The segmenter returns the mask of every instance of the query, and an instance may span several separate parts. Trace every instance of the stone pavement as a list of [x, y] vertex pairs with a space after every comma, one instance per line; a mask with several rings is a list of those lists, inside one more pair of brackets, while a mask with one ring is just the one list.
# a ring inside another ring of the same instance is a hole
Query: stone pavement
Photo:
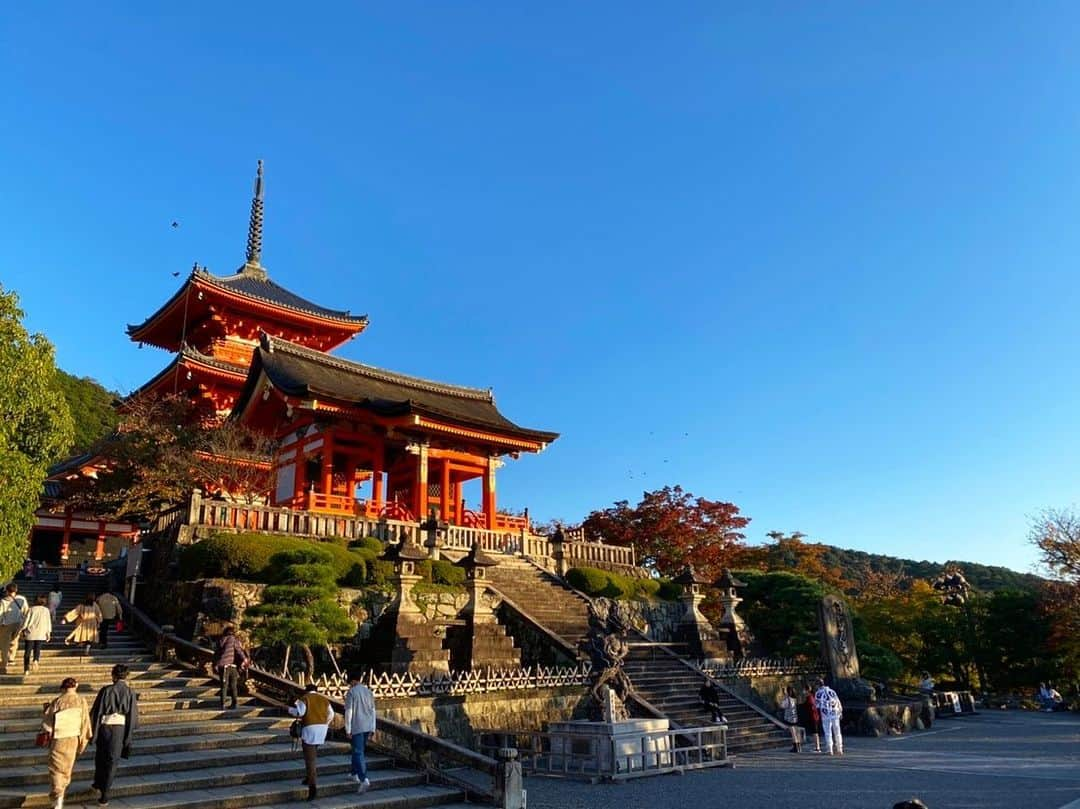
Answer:
[[694, 807], [736, 806], [740, 809], [890, 809], [895, 802], [917, 795], [932, 809], [1080, 809], [1080, 716], [1010, 712], [985, 712], [977, 716], [940, 721], [930, 731], [880, 739], [850, 738], [844, 758], [776, 751], [750, 753], [737, 757], [735, 768], [657, 777], [624, 783], [595, 785], [534, 777], [527, 778], [528, 809], [663, 809], [676, 806]]

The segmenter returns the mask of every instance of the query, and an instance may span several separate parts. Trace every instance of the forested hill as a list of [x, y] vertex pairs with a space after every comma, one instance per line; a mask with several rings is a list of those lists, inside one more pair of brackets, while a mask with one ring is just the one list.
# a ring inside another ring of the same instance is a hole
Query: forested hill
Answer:
[[984, 565], [965, 561], [951, 561], [943, 564], [905, 559], [879, 554], [872, 554], [861, 551], [844, 549], [826, 545], [822, 561], [830, 567], [839, 568], [846, 579], [858, 580], [858, 571], [868, 566], [875, 571], [896, 571], [900, 568], [907, 577], [931, 580], [944, 571], [946, 567], [954, 565], [961, 568], [967, 581], [978, 591], [989, 591], [1012, 589], [1031, 591], [1038, 589], [1042, 578], [1029, 573], [1021, 573], [1004, 567]]
[[88, 377], [79, 378], [58, 369], [59, 385], [69, 406], [75, 427], [74, 442], [69, 452], [70, 456], [86, 452], [99, 440], [109, 434], [117, 425], [117, 415], [112, 405], [118, 394], [107, 389], [95, 380]]

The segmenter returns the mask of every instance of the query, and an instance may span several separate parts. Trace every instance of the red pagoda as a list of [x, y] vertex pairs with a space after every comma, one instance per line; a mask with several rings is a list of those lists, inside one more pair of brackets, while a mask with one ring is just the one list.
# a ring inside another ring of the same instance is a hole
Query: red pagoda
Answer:
[[[208, 419], [234, 418], [277, 441], [271, 489], [265, 496], [271, 506], [336, 515], [413, 521], [433, 515], [455, 525], [510, 531], [528, 529], [528, 518], [497, 511], [495, 474], [505, 458], [542, 451], [558, 434], [519, 427], [500, 413], [491, 392], [418, 378], [338, 358], [327, 353], [364, 331], [368, 317], [317, 305], [275, 283], [261, 263], [263, 218], [263, 165], [259, 162], [251, 208], [245, 263], [231, 276], [217, 276], [196, 265], [179, 290], [145, 321], [126, 330], [132, 340], [176, 352], [171, 362], [131, 396], [187, 395], [202, 405]], [[136, 527], [51, 511], [47, 504], [40, 511], [31, 546], [36, 558], [58, 557], [43, 550], [59, 548], [59, 561], [65, 561], [83, 521], [93, 537], [92, 561], [113, 557], [119, 551], [105, 542], [108, 537], [129, 538], [137, 533]], [[73, 475], [95, 474], [94, 458], [86, 457], [60, 467], [49, 483], [55, 489]], [[464, 495], [468, 481], [480, 481], [481, 496], [473, 509], [467, 506]]]

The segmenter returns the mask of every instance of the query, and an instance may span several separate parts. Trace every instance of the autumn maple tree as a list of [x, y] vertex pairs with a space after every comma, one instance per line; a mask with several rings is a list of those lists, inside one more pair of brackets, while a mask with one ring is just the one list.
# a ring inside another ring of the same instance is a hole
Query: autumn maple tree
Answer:
[[698, 572], [709, 578], [718, 578], [724, 567], [729, 567], [737, 557], [745, 536], [742, 532], [750, 521], [734, 504], [695, 496], [678, 486], [669, 486], [645, 494], [635, 507], [627, 501], [618, 501], [608, 508], [592, 512], [582, 524], [586, 535], [613, 544], [634, 547], [639, 564], [665, 575], [677, 575], [686, 564], [692, 564]]

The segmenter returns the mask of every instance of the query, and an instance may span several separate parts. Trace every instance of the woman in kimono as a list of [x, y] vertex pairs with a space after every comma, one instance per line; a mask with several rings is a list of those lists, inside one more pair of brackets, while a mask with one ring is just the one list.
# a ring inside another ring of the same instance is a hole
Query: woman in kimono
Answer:
[[87, 700], [77, 694], [78, 683], [75, 678], [69, 677], [61, 683], [61, 695], [46, 706], [42, 729], [51, 734], [48, 765], [51, 782], [50, 794], [54, 809], [62, 809], [66, 790], [70, 784], [76, 758], [85, 750], [91, 738], [92, 730]]
[[94, 593], [88, 593], [84, 601], [65, 615], [65, 620], [69, 622], [74, 621], [76, 626], [65, 640], [65, 645], [80, 644], [85, 644], [85, 653], [89, 656], [92, 644], [98, 641], [98, 631], [102, 618], [102, 614], [95, 601]]

